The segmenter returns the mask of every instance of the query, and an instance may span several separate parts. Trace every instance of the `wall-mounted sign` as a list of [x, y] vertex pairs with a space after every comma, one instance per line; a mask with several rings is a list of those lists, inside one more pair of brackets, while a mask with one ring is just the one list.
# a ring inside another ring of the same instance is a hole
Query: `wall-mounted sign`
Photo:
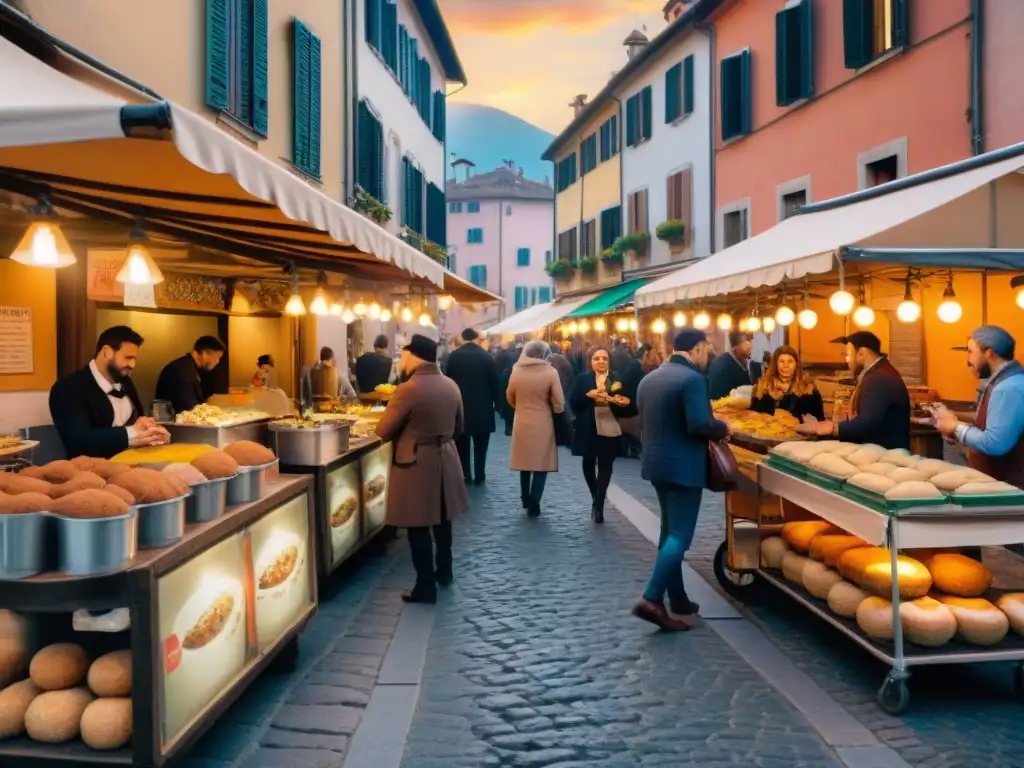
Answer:
[[326, 528], [331, 534], [332, 568], [348, 556], [359, 545], [361, 533], [361, 500], [359, 476], [359, 461], [353, 461], [332, 471], [327, 477], [326, 508], [322, 513], [328, 516]]
[[34, 371], [32, 309], [23, 307], [0, 307], [0, 374], [30, 374]]
[[364, 535], [370, 536], [384, 526], [386, 520], [387, 504], [387, 493], [392, 457], [392, 443], [386, 443], [361, 457], [361, 477], [363, 489]]

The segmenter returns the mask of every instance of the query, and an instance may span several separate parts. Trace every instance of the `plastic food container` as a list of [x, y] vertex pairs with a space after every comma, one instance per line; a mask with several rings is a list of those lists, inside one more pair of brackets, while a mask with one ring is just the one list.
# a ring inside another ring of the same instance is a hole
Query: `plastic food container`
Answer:
[[227, 487], [227, 505], [231, 506], [254, 502], [260, 499], [264, 494], [266, 479], [277, 466], [279, 462], [276, 458], [274, 461], [264, 465], [251, 467], [240, 467], [236, 475], [228, 480]]
[[224, 513], [227, 503], [227, 489], [230, 478], [219, 478], [191, 486], [191, 495], [185, 498], [186, 522], [190, 524], [200, 523], [215, 519]]
[[49, 553], [47, 536], [53, 518], [46, 512], [35, 512], [37, 513], [0, 515], [0, 579], [18, 579], [30, 577], [50, 569]]
[[137, 553], [138, 527], [138, 513], [133, 507], [127, 515], [109, 518], [87, 519], [53, 516], [58, 532], [58, 569], [70, 575], [88, 575], [119, 571], [130, 563]]
[[137, 505], [135, 508], [138, 514], [138, 546], [143, 549], [161, 547], [180, 540], [184, 536], [186, 509], [186, 496], [166, 501]]

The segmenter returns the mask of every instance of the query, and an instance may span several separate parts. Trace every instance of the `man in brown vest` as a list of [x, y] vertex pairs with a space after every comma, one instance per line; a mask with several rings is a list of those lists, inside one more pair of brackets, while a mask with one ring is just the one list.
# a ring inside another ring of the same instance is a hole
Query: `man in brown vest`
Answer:
[[1024, 406], [1024, 368], [1015, 359], [1015, 340], [1008, 332], [998, 326], [983, 326], [973, 332], [966, 348], [968, 365], [979, 379], [987, 379], [987, 383], [980, 393], [974, 426], [959, 422], [954, 413], [944, 405], [935, 406], [932, 411], [937, 429], [945, 436], [965, 446], [970, 466], [996, 479], [1024, 489]]

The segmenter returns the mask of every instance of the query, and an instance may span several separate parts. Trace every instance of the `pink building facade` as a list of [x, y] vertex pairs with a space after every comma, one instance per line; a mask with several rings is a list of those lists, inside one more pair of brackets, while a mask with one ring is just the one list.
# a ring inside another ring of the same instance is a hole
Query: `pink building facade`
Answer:
[[504, 303], [478, 312], [466, 307], [457, 307], [447, 313], [443, 330], [447, 335], [456, 334], [466, 327], [482, 329], [533, 305], [551, 301], [554, 297], [553, 281], [544, 268], [552, 258], [554, 233], [554, 190], [547, 181], [539, 182], [525, 178], [521, 170], [504, 166], [488, 173], [469, 176], [461, 181], [449, 180], [447, 187], [447, 230], [451, 269], [461, 277], [504, 298]]
[[1020, 86], [1020, 78], [1024, 68], [1024, 49], [1021, 45], [1021, 38], [1024, 33], [1024, 3], [1019, 0], [975, 0], [982, 13], [981, 24], [984, 30], [984, 43], [980, 63], [982, 74], [982, 101], [984, 105], [981, 128], [982, 142], [981, 147], [985, 152], [1024, 141], [1024, 91]]

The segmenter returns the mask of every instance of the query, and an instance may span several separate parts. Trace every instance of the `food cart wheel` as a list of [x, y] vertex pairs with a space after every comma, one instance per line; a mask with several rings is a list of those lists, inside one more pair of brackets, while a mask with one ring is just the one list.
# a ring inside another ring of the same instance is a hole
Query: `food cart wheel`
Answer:
[[740, 600], [746, 600], [753, 597], [758, 581], [754, 572], [740, 572], [732, 571], [728, 566], [728, 542], [722, 542], [715, 554], [713, 562], [713, 571], [717, 580], [728, 595]]
[[270, 669], [275, 673], [292, 673], [297, 670], [299, 663], [299, 637], [296, 635], [283, 647], [271, 663]]
[[877, 693], [877, 702], [880, 708], [888, 714], [895, 716], [902, 714], [908, 709], [910, 701], [910, 695], [907, 683], [907, 673], [891, 670]]

